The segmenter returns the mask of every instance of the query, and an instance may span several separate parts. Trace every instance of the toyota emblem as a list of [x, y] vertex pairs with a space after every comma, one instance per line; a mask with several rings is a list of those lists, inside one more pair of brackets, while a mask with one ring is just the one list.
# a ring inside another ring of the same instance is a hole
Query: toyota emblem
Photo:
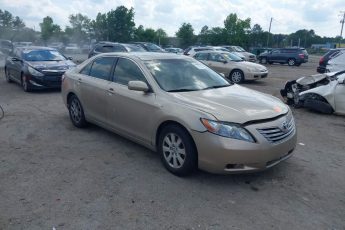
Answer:
[[287, 133], [288, 131], [289, 125], [287, 121], [286, 121], [282, 123], [281, 130], [283, 133]]

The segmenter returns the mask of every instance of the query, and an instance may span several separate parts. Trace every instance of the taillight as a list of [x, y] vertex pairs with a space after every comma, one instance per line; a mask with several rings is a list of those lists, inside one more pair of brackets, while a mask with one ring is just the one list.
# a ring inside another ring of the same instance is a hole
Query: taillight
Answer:
[[66, 76], [64, 75], [66, 74], [63, 74], [61, 79], [62, 81], [63, 82]]
[[324, 57], [321, 57], [319, 61], [319, 65], [323, 65], [324, 59]]
[[304, 54], [299, 54], [299, 57], [303, 59], [305, 57]]

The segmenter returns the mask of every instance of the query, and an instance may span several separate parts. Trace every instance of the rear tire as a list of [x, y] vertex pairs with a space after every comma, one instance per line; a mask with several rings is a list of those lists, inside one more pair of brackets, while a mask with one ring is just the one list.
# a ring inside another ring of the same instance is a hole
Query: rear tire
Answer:
[[294, 66], [296, 63], [295, 59], [291, 58], [289, 59], [288, 60], [288, 65], [290, 66]]
[[189, 134], [183, 129], [177, 125], [169, 125], [164, 127], [159, 136], [158, 145], [158, 151], [160, 155], [162, 162], [164, 166], [167, 170], [175, 175], [180, 176], [185, 176], [189, 175], [197, 169], [197, 151], [194, 144], [193, 140]]
[[6, 67], [5, 68], [4, 72], [5, 70], [5, 76], [6, 82], [11, 83], [13, 82], [10, 77], [8, 71]]
[[83, 128], [87, 126], [87, 122], [85, 118], [84, 112], [81, 103], [77, 97], [78, 96], [73, 95], [69, 98], [68, 103], [68, 107], [70, 118], [74, 126], [78, 127], [79, 128]]

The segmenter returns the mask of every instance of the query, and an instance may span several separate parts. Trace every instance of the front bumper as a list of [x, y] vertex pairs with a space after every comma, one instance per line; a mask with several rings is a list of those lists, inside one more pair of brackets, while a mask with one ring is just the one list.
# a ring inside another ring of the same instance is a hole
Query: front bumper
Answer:
[[266, 78], [268, 75], [268, 71], [263, 72], [259, 71], [255, 72], [247, 72], [246, 77], [245, 75], [245, 79], [250, 80], [255, 80], [263, 78]]
[[29, 86], [32, 89], [55, 89], [61, 88], [61, 83], [62, 75], [55, 75], [49, 76], [46, 75], [42, 77], [39, 77], [30, 75], [26, 75]]
[[256, 138], [256, 143], [251, 143], [239, 140], [223, 137], [207, 132], [201, 132], [193, 131], [191, 134], [197, 147], [198, 153], [198, 160], [199, 168], [212, 173], [223, 174], [261, 171], [272, 167], [289, 158], [296, 146], [297, 138], [296, 130], [294, 129], [293, 133], [281, 142], [277, 143], [271, 143], [262, 135], [257, 130], [258, 128], [267, 127], [274, 127], [280, 125], [286, 119], [283, 117], [274, 121], [250, 125], [246, 126], [246, 129]]

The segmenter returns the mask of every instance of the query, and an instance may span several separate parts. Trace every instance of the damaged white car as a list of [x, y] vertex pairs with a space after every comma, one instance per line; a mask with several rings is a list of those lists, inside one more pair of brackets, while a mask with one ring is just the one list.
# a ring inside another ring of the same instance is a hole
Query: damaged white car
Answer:
[[322, 74], [318, 74], [307, 76], [302, 77], [296, 80], [288, 81], [285, 86], [280, 92], [282, 96], [286, 101], [288, 105], [293, 105], [296, 107], [303, 107], [308, 108], [315, 111], [323, 113], [330, 114], [334, 113], [340, 115], [345, 115], [345, 71], [338, 72], [328, 73]]

